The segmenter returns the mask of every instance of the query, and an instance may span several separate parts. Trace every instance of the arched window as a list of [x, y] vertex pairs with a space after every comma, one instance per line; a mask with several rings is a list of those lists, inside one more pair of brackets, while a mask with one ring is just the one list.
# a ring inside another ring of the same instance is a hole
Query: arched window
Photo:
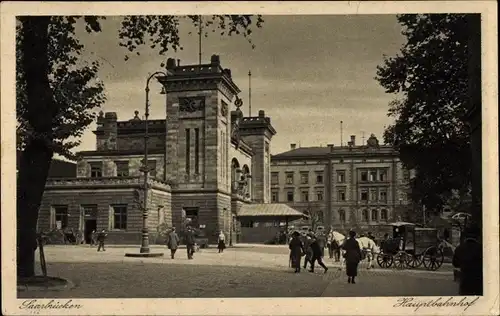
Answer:
[[380, 219], [383, 221], [387, 221], [388, 217], [388, 211], [386, 209], [382, 209], [381, 212]]
[[371, 220], [374, 221], [378, 221], [378, 211], [374, 209], [371, 212]]
[[362, 218], [364, 222], [369, 222], [369, 215], [368, 210], [363, 210], [362, 213]]
[[235, 158], [233, 158], [231, 162], [231, 184], [232, 192], [235, 193], [238, 187], [238, 183], [240, 174], [241, 174], [240, 165], [237, 159]]
[[338, 211], [339, 215], [339, 221], [343, 223], [346, 221], [346, 215], [344, 210], [340, 210]]

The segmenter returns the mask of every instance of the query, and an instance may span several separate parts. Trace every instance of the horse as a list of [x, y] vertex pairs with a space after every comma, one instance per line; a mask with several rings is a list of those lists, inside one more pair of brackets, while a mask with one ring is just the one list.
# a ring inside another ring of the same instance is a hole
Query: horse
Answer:
[[356, 238], [362, 251], [365, 256], [363, 256], [367, 259], [368, 265], [368, 269], [373, 268], [374, 266], [373, 262], [376, 254], [377, 256], [380, 252], [380, 249], [373, 240], [367, 237], [358, 237], [360, 238]]

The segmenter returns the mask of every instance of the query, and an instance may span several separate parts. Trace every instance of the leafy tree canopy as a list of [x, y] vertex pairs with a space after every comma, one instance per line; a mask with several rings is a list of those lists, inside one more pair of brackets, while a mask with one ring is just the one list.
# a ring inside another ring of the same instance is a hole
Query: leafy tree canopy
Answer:
[[395, 123], [387, 127], [384, 134], [384, 140], [400, 151], [402, 161], [406, 168], [416, 170], [416, 176], [411, 183], [413, 200], [435, 210], [440, 209], [450, 196], [453, 189], [460, 190], [470, 187], [470, 176], [471, 164], [470, 157], [469, 128], [464, 118], [467, 112], [468, 94], [467, 42], [468, 38], [466, 14], [407, 14], [398, 16], [398, 21], [403, 27], [402, 34], [408, 39], [397, 55], [393, 57], [384, 56], [383, 64], [377, 67], [376, 79], [387, 92], [396, 95], [395, 101], [390, 102], [388, 116], [395, 118]]

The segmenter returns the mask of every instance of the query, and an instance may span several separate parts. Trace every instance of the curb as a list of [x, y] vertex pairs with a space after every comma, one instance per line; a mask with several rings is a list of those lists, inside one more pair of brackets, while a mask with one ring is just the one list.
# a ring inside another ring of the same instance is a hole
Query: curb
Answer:
[[64, 282], [67, 282], [63, 285], [48, 286], [46, 285], [17, 285], [17, 291], [20, 292], [32, 292], [41, 291], [45, 292], [50, 291], [63, 291], [72, 289], [76, 287], [76, 286], [73, 282], [68, 279], [56, 277], [51, 277], [66, 281]]

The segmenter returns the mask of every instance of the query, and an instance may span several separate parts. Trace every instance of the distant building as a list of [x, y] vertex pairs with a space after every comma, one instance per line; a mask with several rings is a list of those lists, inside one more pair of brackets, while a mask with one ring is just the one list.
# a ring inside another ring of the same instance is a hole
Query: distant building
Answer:
[[298, 147], [292, 143], [289, 151], [271, 156], [271, 202], [276, 203], [286, 203], [295, 209], [308, 213], [315, 212], [319, 218], [319, 224], [329, 227], [333, 226], [336, 230], [345, 231], [351, 228], [375, 231], [384, 224], [397, 219], [409, 205], [407, 193], [409, 180], [409, 173], [404, 170], [398, 154], [391, 146], [381, 145], [373, 133], [365, 145], [356, 145], [355, 136], [351, 136], [351, 140], [347, 146], [335, 147], [332, 143], [326, 147]]
[[[154, 243], [158, 225], [164, 224], [182, 229], [187, 222], [196, 227], [203, 227], [211, 242], [215, 241], [218, 231], [223, 230], [231, 242], [256, 240], [252, 228], [240, 224], [239, 212], [243, 215], [241, 220], [248, 222], [257, 219], [266, 225], [269, 235], [279, 229], [279, 223], [301, 217], [301, 213], [285, 205], [270, 205], [270, 151], [271, 139], [276, 133], [269, 119], [262, 110], [255, 117], [245, 117], [241, 109], [242, 102], [237, 96], [240, 91], [232, 79], [230, 70], [222, 68], [218, 56], [213, 55], [209, 64], [180, 66], [173, 58], [167, 61], [168, 76], [159, 78], [166, 92], [166, 119], [148, 120], [148, 158], [147, 165], [150, 169], [148, 204], [148, 224], [151, 242]], [[108, 229], [110, 242], [123, 243], [140, 243], [143, 218], [143, 179], [144, 136], [146, 125], [137, 112], [131, 120], [119, 121], [115, 112], [99, 113], [96, 131], [96, 150], [80, 152], [76, 176], [62, 179], [51, 179], [47, 182], [41, 207], [38, 225], [40, 230], [52, 229], [57, 226], [83, 231], [87, 241], [92, 230]]]

